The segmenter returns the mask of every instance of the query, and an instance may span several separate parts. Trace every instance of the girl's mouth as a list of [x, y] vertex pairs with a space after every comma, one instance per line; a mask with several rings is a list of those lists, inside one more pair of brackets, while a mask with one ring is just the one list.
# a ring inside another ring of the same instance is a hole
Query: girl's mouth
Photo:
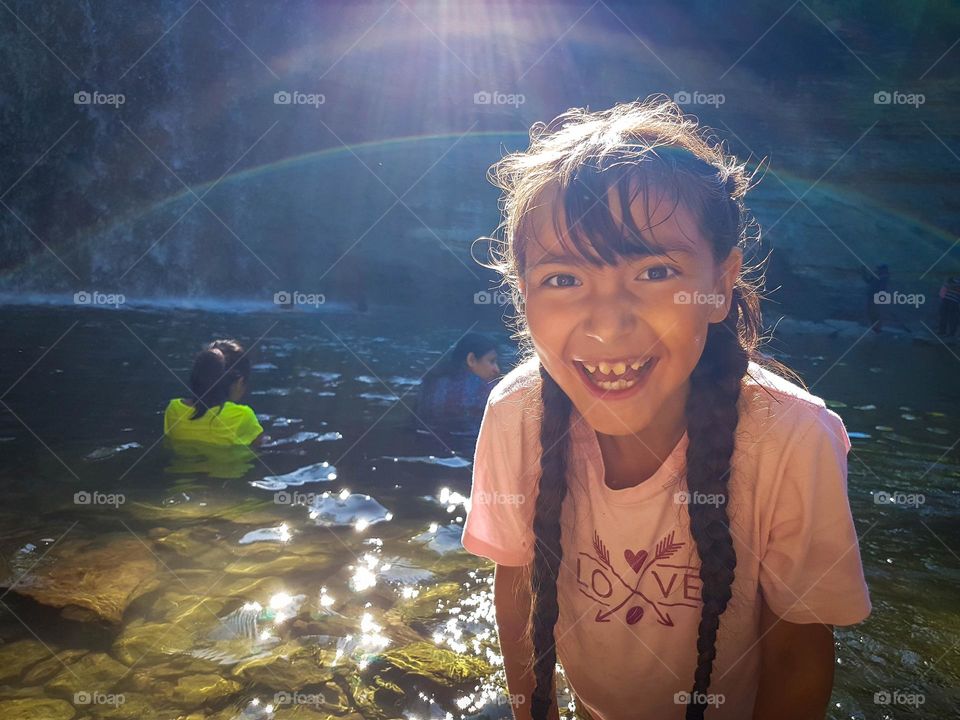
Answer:
[[643, 360], [638, 358], [612, 362], [601, 361], [596, 363], [577, 360], [573, 360], [579, 373], [588, 389], [596, 396], [606, 399], [621, 399], [634, 395], [643, 387], [658, 361], [658, 357], [650, 357]]

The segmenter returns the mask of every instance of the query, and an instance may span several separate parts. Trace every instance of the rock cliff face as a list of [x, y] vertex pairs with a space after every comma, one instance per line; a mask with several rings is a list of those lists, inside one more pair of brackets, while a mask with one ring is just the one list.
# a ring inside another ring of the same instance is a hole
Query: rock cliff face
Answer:
[[[862, 269], [884, 261], [891, 267], [892, 284], [905, 292], [927, 292], [932, 307], [942, 275], [959, 269], [955, 241], [960, 203], [949, 189], [960, 169], [949, 101], [956, 89], [955, 59], [945, 54], [958, 30], [957, 11], [933, 4], [920, 15], [889, 7], [868, 18], [849, 8], [810, 3], [817, 16], [798, 6], [764, 35], [783, 10], [764, 2], [736, 21], [736, 33], [704, 2], [650, 12], [615, 3], [582, 17], [560, 7], [547, 19], [538, 11], [493, 5], [485, 19], [470, 13], [440, 19], [425, 6], [353, 6], [349, 11], [300, 0], [275, 9], [258, 3], [165, 4], [146, 12], [132, 5], [15, 2], [1, 31], [7, 75], [0, 112], [3, 184], [0, 211], [0, 291], [11, 293], [123, 292], [130, 299], [205, 297], [269, 300], [277, 290], [323, 293], [327, 298], [468, 309], [493, 276], [471, 259], [471, 241], [492, 232], [499, 220], [496, 195], [484, 172], [503, 152], [525, 146], [528, 126], [578, 104], [598, 108], [657, 92], [690, 94], [692, 111], [742, 157], [767, 158], [770, 169], [749, 199], [774, 253], [769, 278], [780, 311], [804, 317], [859, 317], [863, 299]], [[875, 103], [876, 92], [923, 94], [924, 103]], [[475, 93], [496, 90], [521, 98], [510, 104], [474, 102]], [[906, 23], [914, 32], [894, 37], [885, 28]], [[696, 104], [697, 93], [723, 97], [723, 103]]]

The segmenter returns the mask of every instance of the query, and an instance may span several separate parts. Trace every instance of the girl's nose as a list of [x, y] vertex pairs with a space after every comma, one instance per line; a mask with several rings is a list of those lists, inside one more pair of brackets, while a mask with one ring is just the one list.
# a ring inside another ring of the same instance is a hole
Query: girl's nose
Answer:
[[636, 319], [633, 304], [637, 298], [628, 299], [616, 296], [604, 302], [595, 302], [589, 311], [585, 326], [585, 332], [588, 337], [606, 345], [614, 345], [623, 338], [632, 334], [636, 327]]

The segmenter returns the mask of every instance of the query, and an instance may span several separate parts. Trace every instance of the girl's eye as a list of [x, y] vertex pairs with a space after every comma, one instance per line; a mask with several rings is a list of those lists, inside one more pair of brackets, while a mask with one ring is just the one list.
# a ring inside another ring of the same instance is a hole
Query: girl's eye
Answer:
[[[679, 274], [675, 268], [664, 265], [653, 266], [641, 272], [640, 276], [642, 276], [646, 273], [652, 273], [655, 277], [644, 278], [642, 279], [657, 280], [661, 280], [668, 279]], [[673, 273], [673, 275], [667, 275], [667, 273]]]
[[[542, 283], [543, 285], [547, 285], [551, 287], [571, 287], [580, 282], [573, 276], [568, 274], [560, 273], [547, 277]], [[556, 284], [551, 281], [557, 280]]]

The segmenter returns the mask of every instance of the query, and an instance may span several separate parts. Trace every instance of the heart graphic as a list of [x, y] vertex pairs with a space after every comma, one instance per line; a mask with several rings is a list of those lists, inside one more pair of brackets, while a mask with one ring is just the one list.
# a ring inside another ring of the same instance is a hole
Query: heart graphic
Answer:
[[631, 549], [626, 549], [624, 552], [625, 559], [634, 571], [634, 572], [639, 573], [645, 562], [648, 556], [647, 550], [641, 550], [637, 553], [634, 553]]

